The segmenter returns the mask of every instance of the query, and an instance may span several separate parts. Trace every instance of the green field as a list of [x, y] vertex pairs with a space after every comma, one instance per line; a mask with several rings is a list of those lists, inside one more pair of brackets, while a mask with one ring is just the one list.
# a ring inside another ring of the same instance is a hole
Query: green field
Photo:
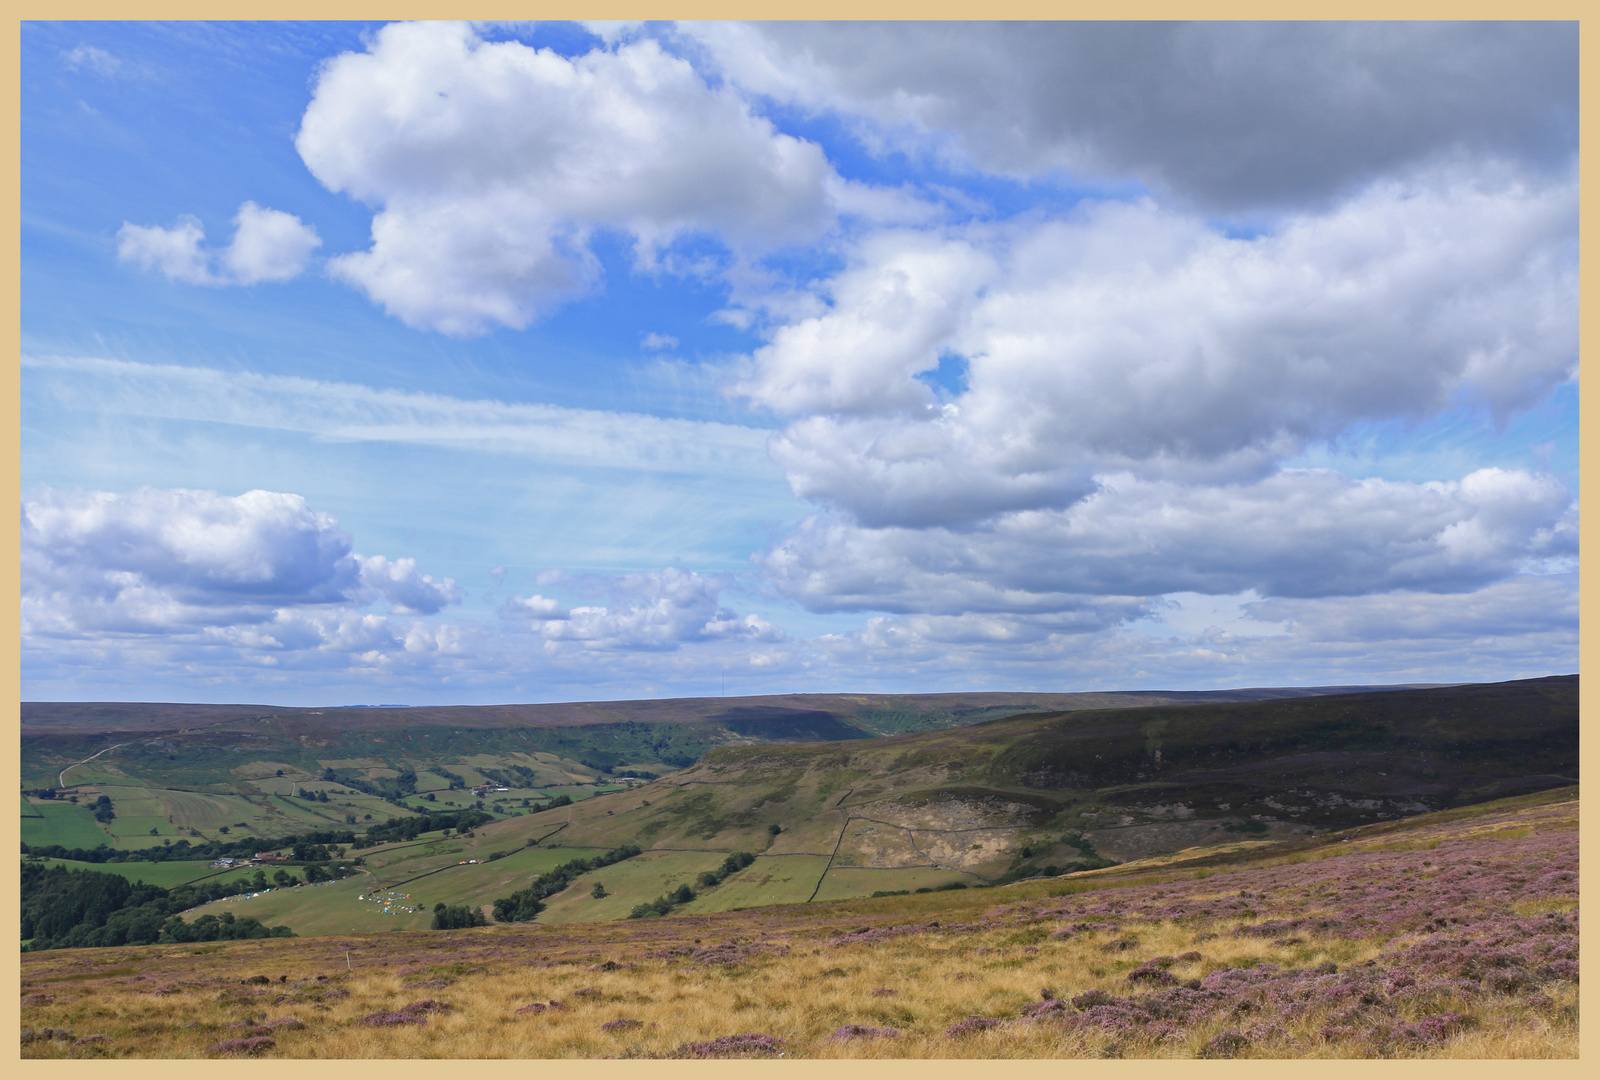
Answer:
[[376, 888], [370, 875], [361, 874], [340, 882], [273, 890], [256, 896], [224, 899], [192, 909], [183, 915], [190, 922], [202, 915], [230, 912], [237, 917], [253, 917], [269, 925], [287, 925], [301, 936], [401, 929], [419, 930], [429, 928], [432, 920], [432, 910], [384, 915], [380, 905], [357, 898]]
[[132, 862], [99, 864], [56, 859], [45, 861], [45, 865], [119, 875], [130, 881], [139, 881], [169, 889], [179, 885], [203, 879], [229, 880], [241, 875], [236, 871], [219, 872], [210, 868], [209, 863], [203, 861]]
[[429, 909], [437, 903], [483, 906], [520, 889], [528, 887], [534, 876], [573, 859], [591, 857], [601, 853], [596, 849], [551, 849], [529, 848], [487, 864], [464, 866], [450, 866], [436, 873], [409, 882], [399, 887]]
[[676, 910], [689, 914], [707, 913], [774, 904], [803, 903], [809, 899], [828, 862], [827, 856], [796, 855], [758, 857], [753, 864], [728, 878], [721, 885], [702, 890], [695, 886], [700, 895], [695, 901]]
[[33, 804], [40, 817], [26, 817], [22, 819], [22, 841], [31, 845], [59, 845], [63, 847], [92, 849], [108, 842], [108, 836], [99, 826], [87, 808], [69, 803], [52, 801]]
[[978, 879], [957, 872], [936, 867], [917, 867], [876, 869], [840, 867], [834, 866], [825, 876], [815, 898], [818, 901], [868, 896], [877, 891], [915, 890], [919, 888], [931, 888], [957, 881], [974, 884]]
[[[682, 884], [693, 885], [699, 873], [717, 868], [727, 856], [724, 852], [647, 852], [643, 855], [595, 870], [576, 879], [569, 888], [546, 901], [547, 908], [536, 920], [542, 923], [583, 922], [625, 918], [635, 905], [650, 901]], [[595, 881], [603, 883], [609, 895], [602, 899], [592, 899], [591, 892]]]

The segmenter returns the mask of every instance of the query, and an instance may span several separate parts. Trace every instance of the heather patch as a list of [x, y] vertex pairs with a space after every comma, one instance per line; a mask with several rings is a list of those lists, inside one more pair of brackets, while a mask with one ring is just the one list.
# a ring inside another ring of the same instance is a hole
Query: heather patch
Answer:
[[553, 1010], [559, 1010], [564, 1008], [561, 1002], [553, 1000], [545, 1003], [535, 1002], [517, 1009], [514, 1015], [534, 1015]]
[[254, 1055], [273, 1048], [276, 1044], [271, 1036], [254, 1036], [253, 1037], [225, 1040], [211, 1045], [207, 1049], [209, 1053], [227, 1056]]
[[835, 1030], [829, 1037], [831, 1041], [840, 1042], [845, 1042], [857, 1039], [898, 1038], [901, 1034], [899, 1030], [892, 1028], [880, 1028], [858, 1025], [843, 1025]]
[[714, 1058], [744, 1058], [780, 1056], [783, 1052], [783, 1040], [769, 1035], [752, 1032], [722, 1037], [714, 1040], [684, 1044], [673, 1056], [681, 1058], [709, 1059]]

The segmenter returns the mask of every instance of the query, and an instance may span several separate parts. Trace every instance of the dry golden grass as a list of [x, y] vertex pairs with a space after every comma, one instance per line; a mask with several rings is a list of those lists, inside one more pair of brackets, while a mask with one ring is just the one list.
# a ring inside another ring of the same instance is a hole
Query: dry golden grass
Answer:
[[[1223, 937], [1196, 943], [1194, 929], [1167, 923], [1136, 927], [1140, 946], [1127, 954], [1107, 955], [1102, 934], [1052, 942], [1038, 929], [967, 934], [954, 943], [923, 934], [866, 945], [791, 944], [788, 955], [762, 957], [730, 967], [697, 967], [610, 950], [607, 956], [636, 966], [607, 971], [577, 960], [542, 966], [514, 964], [473, 972], [442, 988], [406, 984], [434, 973], [363, 969], [326, 982], [275, 982], [264, 998], [224, 1001], [238, 990], [213, 986], [154, 997], [140, 984], [97, 980], [70, 997], [54, 985], [58, 1002], [25, 1009], [25, 1025], [114, 1035], [104, 1049], [52, 1041], [30, 1044], [28, 1057], [201, 1057], [213, 1043], [251, 1031], [226, 1025], [293, 1017], [306, 1028], [276, 1032], [270, 1055], [303, 1058], [537, 1058], [670, 1056], [685, 1044], [752, 1030], [784, 1040], [791, 1055], [819, 1058], [966, 1058], [1123, 1057], [1188, 1058], [1231, 1023], [1222, 1019], [1201, 1023], [1174, 1041], [1067, 1032], [1050, 1022], [1015, 1023], [955, 1040], [945, 1036], [948, 1026], [970, 1017], [1013, 1017], [1045, 988], [1064, 998], [1095, 988], [1126, 995], [1126, 975], [1141, 959], [1200, 950], [1205, 959], [1172, 968], [1181, 979], [1266, 962], [1303, 967], [1329, 960], [1343, 968], [1375, 957], [1376, 944], [1327, 938], [1288, 948], [1257, 939]], [[1439, 1047], [1393, 1055], [1404, 1057], [1566, 1058], [1577, 1055], [1576, 987], [1539, 1013], [1514, 998], [1432, 1001], [1429, 1009], [1473, 1010], [1482, 1025]], [[1296, 1057], [1351, 1057], [1355, 1048], [1315, 1037], [1327, 1016], [1313, 1012], [1287, 1026], [1279, 1051], [1297, 1044]], [[453, 1006], [422, 1024], [369, 1028], [360, 1018], [429, 997]], [[266, 952], [249, 971], [292, 963], [293, 946], [268, 949], [247, 942], [226, 949], [235, 968]], [[329, 1001], [271, 1004], [274, 993], [298, 987], [333, 986], [349, 994]], [[901, 1037], [833, 1042], [828, 1036], [844, 1024], [899, 1028]], [[524, 1005], [555, 1000], [565, 1007], [533, 1015], [516, 1015]], [[601, 1025], [618, 1020], [638, 1021], [639, 1027], [608, 1033]], [[1279, 1056], [1268, 1041], [1253, 1048], [1251, 1056]]]

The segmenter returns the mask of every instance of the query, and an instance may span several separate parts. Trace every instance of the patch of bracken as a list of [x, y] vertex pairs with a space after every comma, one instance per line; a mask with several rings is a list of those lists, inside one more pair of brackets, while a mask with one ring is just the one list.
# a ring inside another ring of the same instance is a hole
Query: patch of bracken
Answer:
[[232, 1056], [259, 1054], [275, 1046], [275, 1040], [269, 1036], [253, 1036], [255, 1037], [224, 1040], [207, 1047], [208, 1053]]
[[711, 1041], [685, 1043], [672, 1055], [677, 1058], [709, 1059], [718, 1058], [744, 1058], [782, 1056], [783, 1041], [773, 1036], [753, 1032], [726, 1036]]

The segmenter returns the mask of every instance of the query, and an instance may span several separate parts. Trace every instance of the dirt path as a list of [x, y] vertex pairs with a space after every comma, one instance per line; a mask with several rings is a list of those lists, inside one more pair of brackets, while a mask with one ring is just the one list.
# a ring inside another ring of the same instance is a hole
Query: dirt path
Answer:
[[105, 753], [122, 746], [130, 745], [137, 740], [133, 740], [127, 743], [115, 744], [89, 757], [73, 763], [64, 768], [60, 773], [58, 777], [58, 786], [65, 787], [65, 773], [74, 767], [91, 761]]

